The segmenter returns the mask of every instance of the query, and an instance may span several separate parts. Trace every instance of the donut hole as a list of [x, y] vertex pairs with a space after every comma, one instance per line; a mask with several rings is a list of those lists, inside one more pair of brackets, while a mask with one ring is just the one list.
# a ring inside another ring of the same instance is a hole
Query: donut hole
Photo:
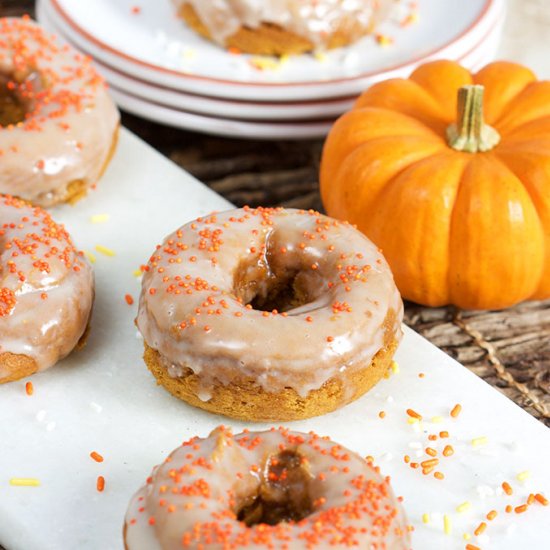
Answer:
[[241, 261], [234, 274], [233, 291], [237, 298], [246, 305], [250, 305], [254, 310], [287, 312], [315, 301], [320, 295], [323, 287], [321, 274], [311, 268], [313, 261], [297, 253], [278, 254], [274, 252], [275, 247], [271, 247], [266, 254], [256, 261], [246, 259]]
[[304, 465], [304, 460], [301, 455], [293, 451], [286, 450], [269, 457], [259, 474], [261, 480], [256, 492], [244, 498], [237, 512], [237, 519], [249, 526], [260, 524], [275, 525], [282, 522], [297, 522], [309, 516], [313, 511], [313, 504], [310, 493], [309, 487], [311, 475]]
[[30, 105], [31, 101], [23, 96], [20, 84], [24, 82], [27, 85], [23, 88], [32, 91], [33, 85], [34, 73], [28, 73], [24, 75], [15, 73], [0, 73], [0, 127], [16, 124], [25, 120], [27, 114], [31, 109]]

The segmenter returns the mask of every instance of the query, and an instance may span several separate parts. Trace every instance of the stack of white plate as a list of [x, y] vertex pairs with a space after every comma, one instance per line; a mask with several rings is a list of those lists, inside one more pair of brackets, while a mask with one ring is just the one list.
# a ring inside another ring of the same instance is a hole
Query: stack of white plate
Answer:
[[[410, 25], [400, 25], [397, 17], [378, 30], [380, 34], [391, 39], [391, 45], [384, 46], [371, 35], [351, 46], [316, 55], [292, 56], [285, 60], [232, 54], [198, 36], [176, 17], [171, 1], [141, 2], [137, 0], [95, 0], [89, 3], [78, 0], [38, 0], [37, 17], [42, 24], [94, 59], [98, 69], [105, 76], [120, 107], [132, 113], [172, 126], [220, 135], [261, 138], [305, 138], [325, 135], [334, 119], [350, 107], [358, 94], [374, 82], [393, 77], [405, 77], [418, 65], [434, 59], [453, 59], [472, 69], [477, 69], [493, 59], [498, 47], [505, 10], [505, 0], [417, 0], [418, 21]], [[412, 3], [403, 0], [404, 10]]]

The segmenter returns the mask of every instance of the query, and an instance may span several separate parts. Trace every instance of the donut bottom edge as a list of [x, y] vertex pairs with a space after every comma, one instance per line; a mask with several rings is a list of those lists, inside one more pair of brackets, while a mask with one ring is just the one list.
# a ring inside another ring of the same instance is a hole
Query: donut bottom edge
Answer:
[[27, 199], [24, 197], [18, 197], [24, 200], [26, 200], [33, 205], [48, 208], [60, 204], [66, 203], [72, 205], [77, 203], [87, 195], [89, 190], [104, 174], [113, 157], [117, 147], [121, 125], [117, 125], [113, 134], [110, 146], [104, 159], [98, 174], [94, 181], [90, 181], [86, 177], [69, 181], [64, 188], [53, 189], [54, 194], [51, 199], [44, 199], [45, 195], [41, 195], [34, 199]]
[[145, 342], [144, 361], [157, 380], [157, 384], [162, 385], [169, 393], [195, 407], [235, 419], [254, 422], [288, 421], [305, 419], [329, 413], [346, 405], [362, 396], [383, 378], [390, 368], [393, 356], [398, 346], [398, 340], [394, 338], [382, 348], [366, 366], [344, 374], [340, 377], [330, 378], [321, 388], [311, 391], [304, 399], [292, 388], [285, 388], [282, 392], [274, 393], [266, 392], [251, 379], [247, 379], [225, 386], [221, 384], [216, 385], [211, 389], [212, 397], [207, 401], [202, 401], [197, 395], [200, 388], [199, 378], [189, 368], [189, 374], [176, 378], [170, 377], [158, 351], [150, 347]]
[[[242, 26], [237, 32], [227, 38], [224, 45], [228, 49], [235, 49], [244, 53], [256, 55], [272, 55], [276, 56], [289, 55], [297, 55], [314, 51], [316, 48], [315, 44], [306, 38], [273, 24], [263, 23], [260, 27], [253, 29]], [[351, 29], [337, 29], [328, 37], [326, 47], [332, 49], [347, 46], [358, 40], [358, 37], [368, 34], [373, 30], [374, 24], [365, 28], [358, 23]], [[199, 17], [192, 5], [184, 2], [179, 9], [178, 14], [192, 30], [208, 40], [213, 40], [208, 28]]]
[[[7, 383], [16, 381], [34, 374], [39, 370], [38, 364], [34, 358], [23, 354], [16, 354], [9, 352], [2, 352], [0, 355], [0, 373], [4, 370], [11, 373], [6, 377], [0, 377], [0, 385]], [[76, 351], [79, 351], [85, 347], [90, 330], [90, 326], [91, 314], [84, 332], [71, 350], [65, 357]]]

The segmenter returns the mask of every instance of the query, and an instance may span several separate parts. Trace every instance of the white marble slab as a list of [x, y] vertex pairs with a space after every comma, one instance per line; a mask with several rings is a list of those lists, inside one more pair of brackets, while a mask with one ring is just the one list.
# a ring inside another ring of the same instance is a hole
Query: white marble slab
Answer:
[[[35, 393], [30, 397], [25, 394], [25, 380], [0, 386], [0, 543], [10, 550], [105, 550], [122, 548], [121, 528], [128, 499], [158, 462], [183, 440], [194, 434], [203, 436], [221, 422], [239, 431], [244, 425], [188, 407], [157, 386], [141, 360], [142, 343], [133, 324], [136, 306], [129, 307], [123, 298], [127, 293], [137, 298], [140, 284], [132, 272], [147, 259], [157, 242], [178, 225], [201, 213], [226, 207], [228, 203], [124, 130], [118, 151], [98, 190], [75, 207], [59, 207], [53, 214], [71, 230], [79, 246], [96, 254], [97, 299], [88, 346], [49, 371], [32, 377]], [[501, 512], [506, 504], [518, 505], [531, 492], [543, 492], [550, 497], [550, 431], [495, 390], [412, 331], [408, 329], [397, 356], [401, 371], [378, 385], [371, 393], [344, 409], [323, 417], [290, 424], [293, 429], [318, 431], [363, 454], [372, 454], [385, 472], [391, 475], [396, 492], [405, 496], [404, 504], [415, 528], [414, 545], [415, 549], [464, 549], [463, 532], [471, 533], [491, 508]], [[541, 548], [547, 543], [550, 509], [535, 504], [523, 515], [501, 513], [487, 530], [488, 539], [472, 539], [479, 547], [500, 549]], [[446, 480], [438, 481], [406, 466], [402, 458], [428, 446], [427, 434], [447, 429], [456, 455], [442, 460]], [[443, 423], [408, 424], [406, 408], [420, 412], [427, 419], [442, 415]], [[40, 487], [13, 487], [8, 483], [12, 477], [38, 478]], [[499, 495], [499, 485], [506, 479], [516, 488], [513, 498]], [[453, 524], [452, 535], [443, 533], [443, 513], [449, 514]], [[97, 244], [111, 248], [117, 254], [111, 258], [93, 251]], [[448, 412], [455, 403], [462, 403], [463, 411], [457, 419], [450, 419]], [[98, 474], [106, 477], [106, 490], [99, 494], [94, 487]], [[473, 504], [469, 513], [457, 514], [456, 506], [467, 500]], [[109, 214], [109, 220], [95, 225], [89, 220], [96, 214]], [[94, 450], [106, 458], [100, 465], [88, 456]], [[472, 438], [487, 437], [487, 444], [473, 448]], [[530, 477], [521, 483], [514, 478], [521, 471], [530, 471]], [[423, 525], [422, 514], [431, 513], [431, 524]], [[380, 410], [387, 412], [385, 420], [377, 417]]]

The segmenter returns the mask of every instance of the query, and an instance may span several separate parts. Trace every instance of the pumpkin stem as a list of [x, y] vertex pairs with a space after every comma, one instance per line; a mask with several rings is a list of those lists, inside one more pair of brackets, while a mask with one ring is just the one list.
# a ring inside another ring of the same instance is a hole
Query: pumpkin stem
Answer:
[[470, 153], [483, 152], [493, 149], [500, 141], [500, 135], [495, 129], [485, 123], [483, 119], [483, 101], [484, 87], [480, 85], [468, 85], [461, 87], [458, 91], [457, 114], [457, 123], [450, 125], [447, 129], [447, 138], [449, 146], [456, 150]]

